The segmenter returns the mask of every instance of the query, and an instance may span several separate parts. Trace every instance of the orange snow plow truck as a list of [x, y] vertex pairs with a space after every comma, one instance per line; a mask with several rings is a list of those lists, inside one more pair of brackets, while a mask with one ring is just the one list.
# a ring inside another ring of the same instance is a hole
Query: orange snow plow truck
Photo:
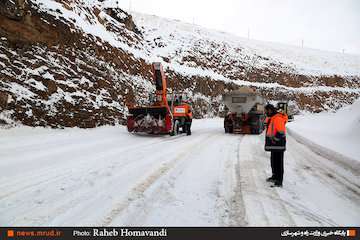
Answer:
[[129, 114], [127, 118], [127, 127], [129, 132], [145, 133], [152, 134], [165, 134], [176, 135], [180, 133], [187, 133], [187, 136], [191, 134], [192, 113], [191, 106], [186, 102], [182, 100], [182, 96], [178, 97], [173, 94], [168, 96], [167, 89], [167, 80], [161, 63], [152, 63], [153, 79], [156, 88], [154, 96], [150, 96], [151, 102], [148, 106], [143, 106], [129, 107]]

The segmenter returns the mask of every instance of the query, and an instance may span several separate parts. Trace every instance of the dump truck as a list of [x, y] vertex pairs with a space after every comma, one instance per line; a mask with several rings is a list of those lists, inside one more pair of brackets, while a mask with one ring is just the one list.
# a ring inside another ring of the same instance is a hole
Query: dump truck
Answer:
[[240, 89], [223, 94], [223, 99], [225, 106], [225, 110], [224, 127], [225, 133], [255, 134], [260, 134], [263, 132], [264, 128], [265, 113], [264, 112], [265, 100], [260, 96], [255, 93], [251, 88], [247, 87], [242, 87]]
[[127, 118], [127, 128], [129, 132], [145, 133], [152, 134], [165, 134], [176, 135], [180, 133], [187, 133], [187, 136], [191, 134], [192, 113], [190, 104], [184, 101], [174, 93], [168, 95], [167, 86], [167, 79], [161, 64], [157, 62], [152, 64], [153, 78], [156, 88], [154, 95], [150, 96], [150, 104], [146, 106], [142, 106], [128, 107], [129, 111]]

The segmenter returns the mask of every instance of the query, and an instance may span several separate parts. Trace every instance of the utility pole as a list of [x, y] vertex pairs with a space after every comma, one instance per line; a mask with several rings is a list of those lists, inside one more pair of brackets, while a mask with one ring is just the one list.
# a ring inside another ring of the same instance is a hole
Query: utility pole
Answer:
[[248, 33], [247, 36], [248, 34], [248, 39], [250, 39], [250, 28], [248, 28]]
[[345, 49], [342, 49], [342, 53], [345, 54]]
[[301, 43], [301, 47], [304, 48], [304, 40], [302, 38]]

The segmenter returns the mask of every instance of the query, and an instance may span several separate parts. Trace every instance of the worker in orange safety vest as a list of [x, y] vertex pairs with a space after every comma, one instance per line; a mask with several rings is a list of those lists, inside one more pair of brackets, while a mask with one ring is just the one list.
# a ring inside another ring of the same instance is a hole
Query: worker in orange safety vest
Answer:
[[284, 152], [286, 149], [286, 128], [285, 126], [287, 122], [287, 115], [283, 113], [277, 111], [277, 109], [271, 104], [265, 105], [266, 114], [268, 118], [267, 120], [265, 144], [265, 151], [271, 151], [271, 156], [270, 161], [271, 159], [272, 176], [267, 179], [268, 182], [273, 182], [272, 187], [282, 187], [283, 180], [284, 166], [284, 161], [283, 163], [284, 156]]

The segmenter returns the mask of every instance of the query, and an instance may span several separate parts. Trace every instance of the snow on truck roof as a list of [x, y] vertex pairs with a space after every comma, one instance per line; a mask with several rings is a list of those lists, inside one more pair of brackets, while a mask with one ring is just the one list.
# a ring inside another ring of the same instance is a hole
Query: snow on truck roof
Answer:
[[249, 87], [242, 87], [236, 90], [231, 91], [224, 94], [223, 94], [224, 96], [235, 95], [257, 95], [254, 90]]
[[257, 94], [254, 90], [249, 87], [242, 87], [237, 90], [236, 90], [223, 94], [223, 100], [225, 104], [231, 112], [249, 112], [254, 106], [258, 104], [263, 105], [265, 102], [264, 98]]

